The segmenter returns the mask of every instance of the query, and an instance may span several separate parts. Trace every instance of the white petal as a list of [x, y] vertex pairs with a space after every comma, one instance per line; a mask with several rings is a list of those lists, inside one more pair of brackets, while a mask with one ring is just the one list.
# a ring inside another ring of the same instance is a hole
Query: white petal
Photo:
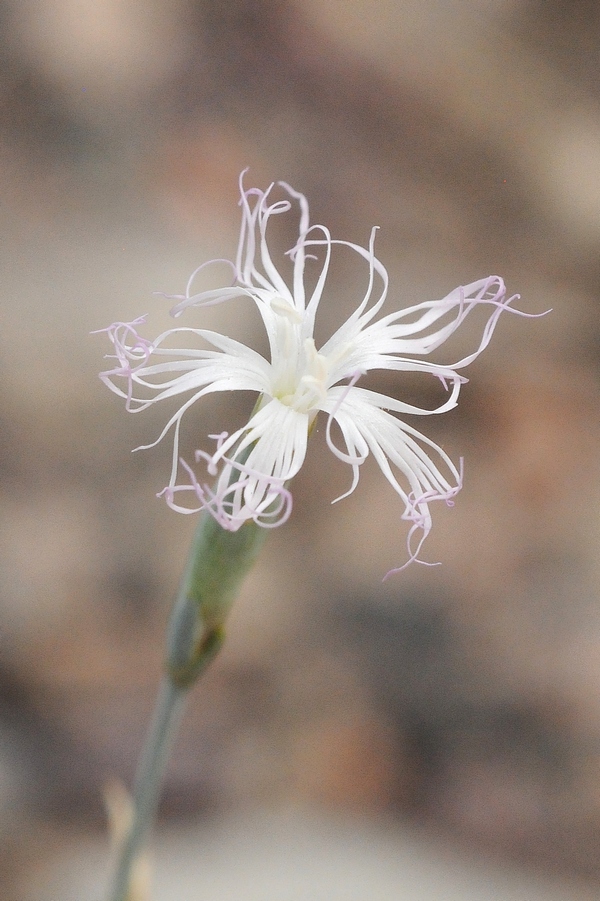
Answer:
[[412, 415], [431, 415], [446, 412], [456, 407], [462, 380], [457, 375], [456, 380], [452, 382], [452, 390], [444, 402], [434, 409], [424, 409], [373, 391], [355, 386], [351, 388], [347, 386], [336, 386], [327, 392], [327, 401], [321, 408], [331, 414], [339, 409], [353, 409], [356, 402], [361, 402], [383, 410], [390, 410], [397, 413]]
[[[354, 388], [349, 391], [340, 408], [329, 415], [337, 422], [345, 439], [349, 458], [359, 448], [364, 460], [364, 445], [370, 450], [387, 480], [404, 502], [403, 519], [412, 522], [407, 541], [410, 560], [416, 560], [420, 547], [431, 528], [430, 501], [444, 500], [449, 504], [462, 485], [461, 472], [443, 450], [425, 436], [379, 407], [374, 396], [369, 397], [370, 392], [359, 392]], [[358, 467], [362, 461], [357, 455], [355, 460], [348, 460], [353, 467], [354, 479], [349, 493], [356, 487]], [[414, 550], [411, 545], [416, 530], [423, 533]], [[343, 454], [328, 441], [330, 448], [343, 460]], [[392, 466], [404, 477], [405, 484], [401, 483]], [[360, 446], [358, 435], [363, 440]]]
[[[273, 399], [253, 415], [248, 424], [224, 440], [211, 459], [211, 466], [222, 465], [218, 490], [222, 496], [229, 495], [233, 518], [239, 520], [247, 514], [247, 518], [254, 518], [254, 513], [264, 511], [281, 496], [281, 490], [297, 473], [304, 462], [307, 443], [309, 418], [307, 414], [299, 413]], [[233, 448], [233, 456], [228, 455]]]

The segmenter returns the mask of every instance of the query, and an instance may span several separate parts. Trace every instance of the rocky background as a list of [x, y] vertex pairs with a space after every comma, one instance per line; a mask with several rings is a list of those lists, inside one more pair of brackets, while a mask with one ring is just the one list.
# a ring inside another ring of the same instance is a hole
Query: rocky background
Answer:
[[[431, 437], [465, 462], [465, 485], [454, 509], [438, 508], [426, 555], [441, 567], [413, 567], [382, 584], [381, 576], [405, 554], [401, 508], [376, 467], [366, 467], [354, 497], [330, 507], [349, 479], [317, 434], [295, 488], [293, 520], [272, 535], [233, 612], [225, 651], [195, 692], [169, 774], [162, 811], [165, 822], [289, 804], [411, 823], [483, 854], [598, 885], [600, 826], [600, 416], [598, 285], [600, 281], [600, 6], [591, 0], [377, 0], [229, 0], [6, 0], [0, 12], [0, 146], [2, 245], [0, 572], [0, 859], [3, 898], [22, 899], [29, 876], [82, 835], [104, 840], [103, 788], [111, 776], [130, 781], [160, 673], [164, 625], [194, 525], [156, 500], [169, 468], [169, 446], [130, 456], [131, 448], [159, 434], [163, 410], [131, 417], [97, 379], [107, 344], [89, 331], [148, 312], [151, 335], [165, 328], [168, 303], [151, 292], [181, 293], [192, 269], [207, 259], [235, 254], [238, 227], [237, 176], [248, 165], [250, 185], [284, 178], [309, 197], [313, 221], [326, 223], [335, 236], [366, 244], [371, 226], [378, 225], [377, 252], [391, 274], [390, 307], [441, 297], [456, 285], [497, 272], [530, 312], [554, 311], [539, 321], [505, 316], [487, 353], [471, 367], [459, 410], [425, 424]], [[340, 264], [332, 269], [325, 327], [351, 312], [362, 293], [362, 275]], [[234, 422], [247, 414], [247, 398], [209, 401], [198, 409], [185, 440], [188, 454], [221, 418]], [[382, 389], [423, 404], [434, 401], [420, 381], [381, 378]], [[203, 319], [209, 328], [240, 327], [237, 309], [211, 308]], [[472, 347], [479, 323], [456, 346]], [[260, 340], [253, 320], [245, 338]]]

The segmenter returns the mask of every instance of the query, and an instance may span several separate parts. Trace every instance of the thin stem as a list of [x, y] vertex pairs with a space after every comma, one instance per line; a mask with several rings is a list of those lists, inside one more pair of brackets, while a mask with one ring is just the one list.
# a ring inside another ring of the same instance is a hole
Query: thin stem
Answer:
[[134, 814], [133, 821], [121, 848], [110, 899], [110, 901], [127, 901], [133, 867], [145, 841], [148, 832], [153, 823], [158, 803], [161, 785], [171, 746], [180, 722], [187, 693], [187, 688], [176, 684], [166, 675], [161, 684], [156, 703], [153, 720], [149, 730], [137, 773], [134, 794]]
[[227, 532], [207, 514], [203, 514], [199, 520], [188, 561], [171, 615], [167, 634], [166, 673], [159, 691], [153, 719], [141, 757], [135, 784], [133, 821], [120, 850], [110, 901], [130, 901], [132, 873], [156, 814], [162, 780], [172, 743], [178, 728], [188, 690], [214, 658], [223, 643], [225, 619], [242, 580], [254, 562], [264, 540], [264, 531], [254, 523], [246, 523], [236, 532]]

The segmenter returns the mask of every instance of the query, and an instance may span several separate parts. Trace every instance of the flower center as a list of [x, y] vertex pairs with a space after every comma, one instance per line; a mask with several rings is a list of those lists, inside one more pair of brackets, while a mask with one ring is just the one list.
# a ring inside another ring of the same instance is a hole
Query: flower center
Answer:
[[293, 384], [288, 386], [290, 390], [278, 392], [277, 396], [281, 403], [288, 405], [298, 412], [309, 413], [318, 409], [326, 398], [328, 369], [326, 358], [317, 352], [313, 338], [306, 338], [303, 343], [300, 354]]
[[273, 395], [282, 403], [299, 412], [305, 413], [316, 412], [326, 397], [329, 368], [327, 358], [318, 352], [312, 337], [302, 339], [301, 334], [302, 314], [282, 298], [276, 297], [271, 302], [271, 307], [277, 315], [277, 334], [276, 345], [273, 349]]

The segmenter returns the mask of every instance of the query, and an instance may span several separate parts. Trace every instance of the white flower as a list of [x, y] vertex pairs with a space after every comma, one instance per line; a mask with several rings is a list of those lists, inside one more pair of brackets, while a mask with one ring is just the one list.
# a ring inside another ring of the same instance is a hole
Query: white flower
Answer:
[[[386, 270], [374, 254], [374, 228], [367, 248], [332, 238], [326, 226], [310, 225], [307, 199], [284, 182], [278, 183], [288, 198], [273, 202], [272, 188], [245, 190], [240, 176], [242, 226], [232, 286], [192, 294], [192, 283], [206, 264], [192, 273], [185, 296], [177, 296], [171, 315], [245, 296], [256, 304], [268, 336], [270, 360], [235, 339], [200, 328], [171, 328], [151, 342], [137, 334], [146, 317], [127, 323], [116, 323], [105, 330], [114, 346], [118, 366], [100, 375], [109, 388], [124, 399], [131, 413], [182, 394], [186, 398], [151, 447], [174, 429], [173, 464], [168, 486], [161, 493], [172, 508], [185, 514], [206, 510], [226, 529], [234, 531], [249, 520], [265, 526], [279, 525], [289, 517], [292, 501], [287, 485], [304, 463], [308, 438], [319, 411], [326, 415], [326, 441], [333, 454], [352, 468], [352, 482], [344, 498], [356, 489], [361, 466], [371, 453], [405, 507], [401, 517], [411, 523], [407, 541], [410, 562], [415, 560], [432, 526], [429, 503], [442, 499], [450, 506], [462, 483], [462, 472], [442, 449], [396, 415], [430, 415], [455, 408], [461, 386], [467, 380], [458, 372], [474, 360], [488, 344], [501, 314], [518, 295], [507, 298], [502, 278], [491, 276], [457, 288], [441, 300], [421, 303], [378, 318], [386, 297], [389, 282]], [[199, 481], [191, 467], [178, 457], [181, 417], [197, 400], [211, 393], [227, 391], [255, 391], [258, 399], [248, 421], [232, 434], [213, 435], [217, 448], [196, 452], [196, 462], [203, 460], [217, 483], [211, 488]], [[315, 318], [324, 290], [333, 248], [342, 244], [363, 258], [369, 270], [366, 291], [354, 312], [319, 349], [314, 341]], [[426, 410], [358, 386], [359, 377], [375, 369], [432, 374], [444, 384], [448, 397], [435, 410]], [[477, 349], [451, 365], [425, 359], [451, 336], [475, 307], [486, 305], [490, 312]], [[299, 234], [295, 246], [289, 252], [293, 275], [289, 286], [271, 259], [266, 234], [271, 217], [289, 212], [296, 205], [299, 211]], [[307, 296], [304, 281], [305, 264], [319, 248], [323, 256], [314, 291]], [[188, 346], [192, 336], [202, 339], [206, 350]], [[193, 507], [182, 506], [178, 501], [182, 494], [193, 497]], [[173, 335], [181, 339], [181, 348], [168, 346]], [[180, 465], [189, 481], [177, 484]], [[336, 441], [332, 435], [333, 422], [339, 427]]]

